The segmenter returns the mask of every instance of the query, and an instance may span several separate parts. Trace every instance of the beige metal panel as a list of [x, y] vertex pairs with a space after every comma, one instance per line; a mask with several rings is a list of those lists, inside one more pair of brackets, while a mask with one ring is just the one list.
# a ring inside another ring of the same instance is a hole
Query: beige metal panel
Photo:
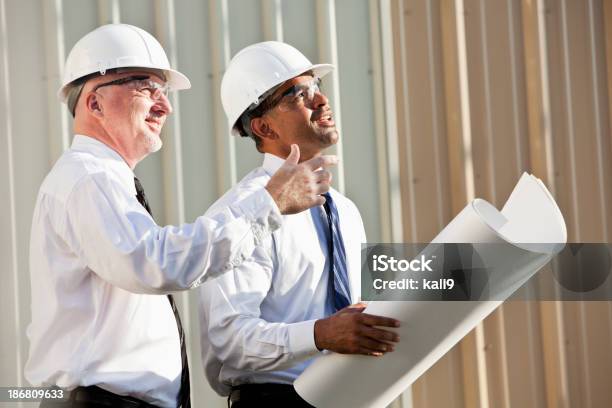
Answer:
[[539, 302], [510, 301], [504, 303], [503, 308], [506, 366], [506, 374], [509, 383], [508, 398], [508, 407], [542, 408], [546, 406], [545, 380], [542, 353], [542, 347]]
[[457, 348], [450, 351], [433, 366], [412, 386], [414, 408], [418, 408], [431, 407], [460, 408], [464, 407], [464, 394], [462, 379], [462, 369], [461, 354]]
[[[522, 65], [521, 37], [517, 34], [521, 28], [519, 13], [510, 2], [492, 4], [485, 1], [466, 1], [466, 32], [468, 55], [473, 152], [476, 196], [490, 200], [497, 207], [502, 206], [520, 175], [527, 166], [526, 144], [525, 97], [521, 80], [517, 73]], [[511, 394], [518, 392], [525, 396], [531, 397], [524, 388], [523, 377], [509, 377], [508, 364], [512, 360], [536, 357], [525, 350], [518, 356], [509, 355], [508, 349], [518, 337], [505, 330], [521, 322], [522, 316], [513, 315], [505, 316], [505, 307], [501, 307], [482, 323], [482, 344], [477, 340], [476, 356], [479, 362], [484, 360], [485, 369], [479, 367], [481, 400], [487, 398], [489, 406], [511, 407]], [[484, 370], [486, 380], [482, 380]]]
[[406, 56], [405, 79], [408, 84], [408, 103], [409, 127], [407, 134], [410, 139], [409, 149], [406, 153], [410, 158], [412, 165], [411, 175], [403, 181], [412, 184], [411, 192], [414, 196], [414, 210], [412, 222], [415, 226], [416, 238], [417, 242], [426, 242], [432, 239], [444, 226], [450, 218], [450, 210], [448, 201], [443, 199], [449, 195], [448, 180], [448, 165], [445, 134], [446, 130], [442, 78], [441, 36], [439, 2], [428, 2], [408, 0], [404, 2], [404, 43]]
[[[608, 116], [609, 121], [612, 121], [612, 1], [606, 0], [603, 3], [604, 34], [605, 42], [605, 51], [607, 71], [607, 83], [608, 95], [607, 99], [609, 111]], [[612, 143], [612, 133], [608, 129], [608, 133], [610, 136], [610, 140]]]
[[466, 204], [468, 200], [468, 188], [465, 173], [465, 168], [470, 166], [464, 150], [462, 131], [463, 127], [461, 107], [461, 92], [459, 62], [459, 52], [457, 48], [457, 30], [455, 0], [441, 0], [440, 4], [444, 77], [445, 108], [447, 127], [447, 143], [450, 180], [451, 215], [457, 214]]
[[[388, 168], [389, 143], [387, 134], [396, 131], [388, 127], [394, 127], [395, 118], [391, 124], [385, 120], [385, 110], [391, 109], [395, 117], [394, 103], [392, 99], [385, 96], [385, 81], [395, 82], [393, 76], [385, 77], [384, 58], [389, 56], [387, 50], [393, 51], [393, 47], [381, 48], [381, 38], [386, 38], [389, 34], [389, 27], [386, 27], [383, 18], [390, 18], [389, 14], [389, 2], [385, 5], [380, 4], [375, 0], [368, 0], [370, 33], [370, 43], [372, 58], [372, 77], [374, 128], [376, 146], [377, 170], [379, 176], [378, 189], [378, 198], [380, 226], [379, 238], [381, 242], [392, 242], [393, 227], [392, 223], [391, 184]], [[385, 32], [381, 32], [381, 26], [385, 27]], [[391, 106], [384, 104], [390, 100]], [[391, 54], [391, 62], [394, 59]]]
[[[544, 0], [524, 1], [522, 5], [526, 82], [528, 96], [527, 100], [529, 129], [530, 169], [547, 184], [556, 197], [556, 190], [552, 142], [552, 126], [548, 68], [548, 41], [546, 25]], [[563, 340], [563, 316], [560, 302], [540, 302], [539, 313], [541, 324], [541, 333], [543, 366], [536, 364], [533, 368], [544, 372], [545, 392], [545, 400], [548, 407], [567, 407], [569, 402], [569, 387], [568, 383], [565, 344]]]
[[395, 41], [395, 71], [396, 83], [399, 84], [396, 96], [397, 126], [398, 137], [399, 179], [402, 210], [403, 237], [405, 242], [417, 242], [416, 233], [414, 193], [413, 192], [413, 183], [405, 181], [412, 179], [412, 164], [410, 152], [410, 124], [408, 92], [408, 82], [406, 78], [406, 71], [407, 67], [404, 26], [403, 0], [392, 0], [392, 9], [393, 37]]
[[[404, 214], [410, 214], [405, 223], [412, 242], [430, 240], [452, 218], [452, 201], [447, 198], [451, 196], [449, 177], [450, 164], [446, 133], [446, 118], [450, 117], [446, 107], [459, 110], [445, 99], [445, 92], [448, 87], [456, 87], [458, 79], [453, 78], [445, 82], [445, 73], [452, 72], [444, 69], [455, 63], [453, 54], [447, 55], [450, 47], [453, 53], [456, 47], [455, 33], [449, 34], [443, 28], [444, 16], [441, 9], [450, 5], [439, 2], [405, 1], [396, 14], [402, 31], [395, 36], [400, 39], [396, 53], [400, 56], [401, 76], [395, 81], [404, 84], [400, 111], [403, 118], [399, 134], [406, 140], [400, 142], [405, 171], [402, 175], [404, 190]], [[413, 385], [413, 399], [415, 407], [462, 407], [464, 398], [462, 375], [462, 353], [457, 347], [450, 351]], [[464, 150], [460, 149], [451, 155], [462, 155]], [[462, 208], [465, 204], [465, 199], [460, 199]], [[453, 38], [450, 44], [443, 42]], [[444, 386], [444, 392], [440, 392], [440, 386]], [[453, 118], [457, 124], [458, 115]], [[461, 169], [458, 174], [464, 175]]]
[[462, 366], [462, 372], [463, 376], [462, 381], [464, 397], [463, 402], [465, 407], [483, 407], [489, 401], [482, 398], [481, 387], [479, 380], [481, 376], [479, 369], [477, 351], [478, 347], [477, 342], [477, 335], [476, 330], [473, 330], [467, 334], [455, 348], [460, 350]]
[[[609, 205], [605, 205], [606, 185], [610, 179], [609, 167], [604, 163], [609, 161], [609, 151], [602, 151], [601, 146], [605, 137], [600, 130], [608, 124], [602, 124], [600, 97], [601, 87], [593, 86], [598, 80], [600, 70], [593, 46], [602, 35], [601, 25], [596, 25], [591, 2], [557, 2], [551, 8], [551, 36], [556, 39], [555, 48], [551, 48], [551, 70], [559, 79], [559, 93], [552, 98], [560, 100], [557, 106], [559, 115], [556, 124], [562, 137], [559, 141], [564, 150], [557, 150], [555, 160], [558, 171], [565, 176], [562, 185], [557, 184], [558, 191], [565, 190], [565, 206], [572, 209], [566, 215], [571, 226], [570, 240], [581, 241], [603, 241], [607, 235], [606, 221]], [[610, 365], [606, 363], [610, 357], [609, 347], [600, 347], [601, 332], [609, 333], [608, 320], [600, 321], [593, 325], [592, 315], [597, 314], [591, 311], [596, 305], [577, 302], [569, 302], [563, 305], [569, 397], [569, 405], [595, 406], [595, 400], [608, 399], [608, 393], [601, 394], [609, 385], [606, 379], [612, 375]], [[588, 356], [598, 356], [594, 360]]]
[[[381, 215], [384, 217], [384, 200], [388, 202], [389, 207], [390, 237], [389, 242], [403, 242], [403, 218], [401, 198], [400, 165], [400, 160], [398, 152], [398, 131], [397, 108], [395, 102], [397, 97], [395, 67], [396, 66], [395, 49], [393, 41], [394, 27], [392, 23], [392, 4], [390, 0], [386, 0], [380, 3], [380, 38], [383, 70], [381, 72], [385, 84], [379, 90], [384, 90], [385, 106], [385, 121], [386, 135], [377, 134], [378, 139], [384, 138], [384, 142], [379, 143], [379, 155], [381, 150], [381, 145], [385, 145], [387, 159], [379, 162], [379, 168], [384, 165], [386, 171], [380, 171], [380, 174], [386, 174], [388, 178], [388, 188], [389, 194], [381, 197]], [[371, 4], [375, 4], [377, 0], [371, 0]], [[376, 79], [373, 86], [377, 88]], [[373, 50], [379, 48], [373, 45]], [[385, 218], [381, 218], [383, 224]], [[386, 236], [383, 231], [383, 239]]]

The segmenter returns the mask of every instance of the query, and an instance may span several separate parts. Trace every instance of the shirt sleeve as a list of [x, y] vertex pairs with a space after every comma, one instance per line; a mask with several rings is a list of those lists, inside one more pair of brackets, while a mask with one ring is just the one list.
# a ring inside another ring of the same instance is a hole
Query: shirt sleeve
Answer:
[[272, 261], [268, 251], [263, 247], [257, 247], [250, 258], [228, 273], [204, 284], [199, 290], [200, 325], [203, 344], [209, 344], [216, 358], [223, 364], [238, 370], [265, 371], [283, 369], [311, 357], [319, 352], [314, 341], [314, 320], [291, 323], [267, 321], [261, 318], [261, 305], [271, 288], [272, 276]]
[[177, 226], [158, 226], [146, 211], [124, 187], [104, 173], [95, 173], [83, 178], [74, 188], [66, 203], [63, 236], [67, 237], [71, 249], [78, 254], [81, 261], [102, 279], [131, 292], [157, 294], [192, 288], [239, 265], [273, 231], [281, 225], [282, 217], [272, 198], [263, 187], [255, 191], [211, 217], [203, 216], [197, 218], [194, 223]]

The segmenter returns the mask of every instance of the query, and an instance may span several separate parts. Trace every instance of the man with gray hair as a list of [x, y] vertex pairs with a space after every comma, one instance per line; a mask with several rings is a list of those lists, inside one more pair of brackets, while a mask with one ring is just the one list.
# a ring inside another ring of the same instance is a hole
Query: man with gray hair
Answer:
[[298, 164], [299, 151], [295, 146], [276, 177], [213, 217], [201, 216], [192, 223], [179, 226], [159, 226], [154, 221], [142, 187], [132, 171], [139, 162], [162, 145], [161, 130], [172, 108], [166, 92], [191, 87], [188, 78], [170, 67], [164, 50], [154, 37], [145, 31], [131, 25], [113, 24], [100, 27], [79, 40], [68, 56], [60, 96], [74, 116], [74, 139], [72, 145], [59, 159], [43, 182], [38, 195], [32, 222], [30, 249], [30, 267], [32, 291], [32, 321], [27, 331], [30, 342], [30, 352], [25, 371], [26, 378], [35, 386], [55, 386], [71, 391], [66, 402], [45, 401], [41, 406], [84, 407], [190, 407], [189, 376], [183, 330], [171, 292], [190, 289], [241, 264], [246, 257], [283, 223], [281, 214], [296, 213], [323, 202], [321, 195], [329, 189], [329, 174], [324, 168], [335, 163], [335, 157], [324, 157]]

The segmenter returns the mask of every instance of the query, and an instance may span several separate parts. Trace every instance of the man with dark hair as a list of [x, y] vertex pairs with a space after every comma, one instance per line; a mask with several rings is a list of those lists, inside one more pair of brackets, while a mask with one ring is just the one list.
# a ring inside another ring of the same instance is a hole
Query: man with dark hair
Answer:
[[[283, 225], [264, 240], [242, 264], [223, 276], [207, 282], [200, 288], [202, 354], [205, 373], [213, 388], [221, 395], [227, 395], [235, 408], [267, 406], [309, 406], [295, 393], [292, 383], [321, 350], [377, 356], [393, 351], [398, 335], [388, 327], [397, 327], [400, 323], [394, 319], [362, 313], [365, 305], [357, 303], [360, 285], [360, 247], [366, 240], [361, 217], [355, 205], [335, 189], [324, 195], [325, 203], [300, 214], [284, 216]], [[324, 149], [336, 143], [339, 137], [328, 100], [319, 87], [320, 79], [334, 68], [326, 63], [314, 65], [293, 46], [278, 42], [264, 42], [244, 48], [231, 61], [221, 83], [222, 101], [234, 133], [254, 138], [258, 151], [264, 153], [263, 165], [247, 175], [208, 210], [210, 216], [225, 212], [230, 205], [266, 183], [279, 169], [294, 144], [299, 146], [302, 160], [311, 160], [322, 155]]]

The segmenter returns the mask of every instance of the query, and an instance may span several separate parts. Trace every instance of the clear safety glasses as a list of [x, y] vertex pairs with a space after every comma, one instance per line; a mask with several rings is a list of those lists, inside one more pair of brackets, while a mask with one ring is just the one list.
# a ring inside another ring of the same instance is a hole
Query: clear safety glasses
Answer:
[[93, 88], [94, 93], [100, 88], [105, 86], [124, 85], [130, 89], [135, 90], [140, 93], [145, 95], [156, 101], [160, 99], [162, 95], [167, 96], [168, 94], [169, 88], [167, 84], [161, 84], [149, 78], [149, 76], [143, 75], [136, 75], [132, 76], [129, 76], [105, 83], [100, 84]]
[[287, 89], [271, 101], [269, 105], [273, 107], [278, 106], [280, 110], [287, 111], [300, 106], [311, 106], [314, 101], [315, 94], [320, 92], [320, 78], [313, 77], [312, 79], [296, 84]]

